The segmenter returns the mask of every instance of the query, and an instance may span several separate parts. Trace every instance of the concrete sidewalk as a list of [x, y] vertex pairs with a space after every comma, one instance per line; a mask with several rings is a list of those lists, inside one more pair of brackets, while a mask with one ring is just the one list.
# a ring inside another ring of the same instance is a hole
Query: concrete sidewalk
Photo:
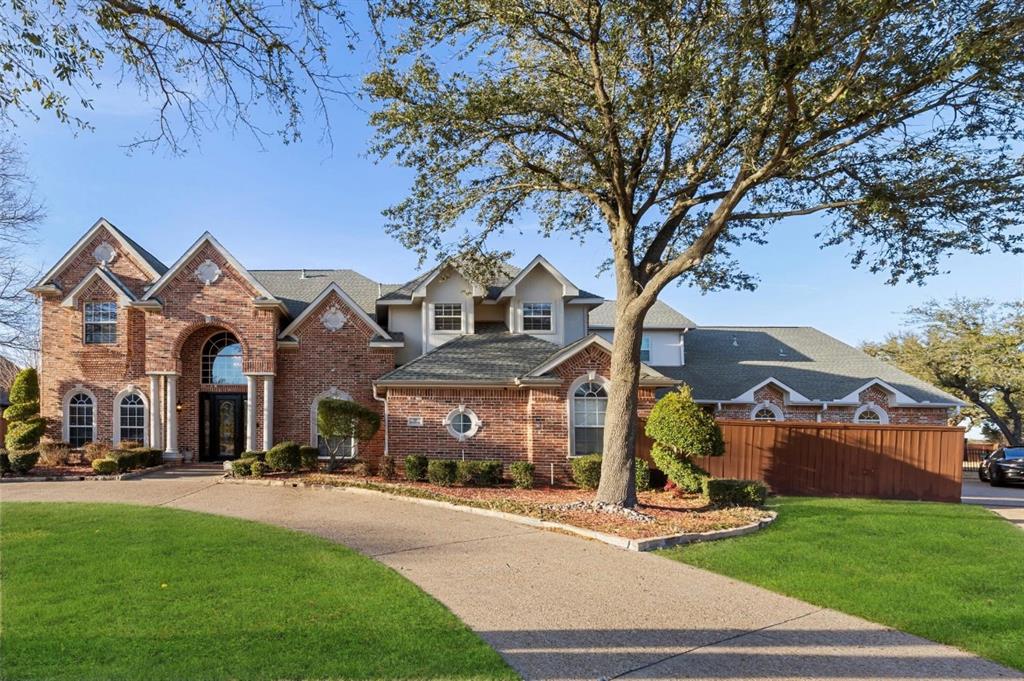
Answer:
[[191, 470], [160, 472], [139, 480], [111, 482], [13, 483], [0, 485], [3, 501], [113, 501], [166, 506], [250, 519], [312, 533], [350, 546], [385, 563], [440, 600], [502, 654], [527, 679], [969, 679], [1024, 678], [1021, 674], [957, 650], [652, 555], [627, 552], [584, 539], [538, 530], [495, 519], [409, 503], [401, 499], [335, 490], [319, 490], [218, 484], [212, 470]]
[[993, 487], [988, 483], [981, 482], [977, 477], [977, 473], [973, 472], [969, 473], [965, 471], [961, 499], [963, 503], [981, 505], [1002, 516], [1024, 531], [1024, 486]]

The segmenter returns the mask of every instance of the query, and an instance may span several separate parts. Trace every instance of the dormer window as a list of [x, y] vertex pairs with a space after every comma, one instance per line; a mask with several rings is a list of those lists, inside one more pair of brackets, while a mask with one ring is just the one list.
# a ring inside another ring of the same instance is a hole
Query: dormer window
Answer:
[[89, 344], [111, 344], [116, 342], [117, 331], [117, 302], [85, 302], [84, 307], [84, 343]]
[[434, 305], [433, 319], [435, 331], [460, 332], [463, 328], [463, 309], [461, 304], [457, 303], [439, 303]]
[[552, 316], [552, 307], [551, 303], [523, 303], [523, 330], [528, 332], [531, 331], [552, 331], [553, 327]]

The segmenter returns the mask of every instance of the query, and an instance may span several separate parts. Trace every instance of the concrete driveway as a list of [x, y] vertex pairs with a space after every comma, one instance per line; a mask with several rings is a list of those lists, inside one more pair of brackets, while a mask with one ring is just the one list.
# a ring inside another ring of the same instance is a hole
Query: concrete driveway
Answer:
[[981, 482], [977, 477], [977, 472], [965, 472], [961, 499], [963, 503], [981, 505], [993, 511], [1002, 516], [1024, 531], [1024, 485], [1001, 487], [993, 487], [988, 483]]
[[114, 501], [165, 506], [251, 519], [308, 532], [348, 545], [390, 566], [441, 601], [503, 655], [527, 679], [969, 679], [1024, 678], [1021, 674], [957, 650], [652, 555], [632, 553], [580, 538], [532, 529], [500, 520], [349, 491], [219, 484], [210, 469], [158, 473], [141, 480], [112, 482], [4, 483], [0, 493], [4, 501]]

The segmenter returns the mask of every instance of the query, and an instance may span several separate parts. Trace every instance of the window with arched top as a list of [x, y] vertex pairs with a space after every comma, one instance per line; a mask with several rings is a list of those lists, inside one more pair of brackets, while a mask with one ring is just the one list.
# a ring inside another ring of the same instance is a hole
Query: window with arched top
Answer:
[[751, 412], [751, 419], [755, 421], [765, 422], [784, 421], [784, 415], [781, 409], [775, 404], [766, 401], [755, 406]]
[[573, 391], [571, 412], [573, 439], [571, 452], [573, 456], [579, 456], [603, 452], [603, 436], [608, 396], [603, 384], [595, 380], [589, 380], [582, 383]]
[[67, 438], [72, 447], [77, 448], [95, 440], [95, 403], [91, 395], [84, 392], [77, 392], [68, 398], [66, 410]]
[[242, 370], [242, 346], [234, 335], [228, 332], [220, 332], [208, 339], [203, 348], [201, 366], [201, 380], [203, 384], [237, 385], [245, 384], [246, 380]]
[[117, 410], [117, 422], [116, 426], [117, 440], [116, 444], [127, 441], [132, 441], [142, 443], [146, 443], [146, 412], [145, 401], [139, 393], [131, 392], [122, 396], [115, 406]]
[[776, 419], [775, 413], [768, 409], [763, 408], [756, 411], [753, 417], [755, 421], [775, 421]]
[[887, 425], [889, 421], [887, 413], [879, 406], [872, 404], [865, 404], [858, 408], [854, 414], [854, 422], [859, 424], [872, 425]]

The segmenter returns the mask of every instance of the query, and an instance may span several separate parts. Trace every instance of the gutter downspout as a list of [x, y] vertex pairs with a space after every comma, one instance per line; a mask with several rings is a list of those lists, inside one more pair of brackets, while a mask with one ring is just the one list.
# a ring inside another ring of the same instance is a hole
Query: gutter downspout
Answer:
[[378, 396], [377, 389], [377, 383], [372, 383], [372, 396], [374, 400], [383, 403], [384, 407], [384, 456], [389, 456], [389, 412], [387, 399]]

